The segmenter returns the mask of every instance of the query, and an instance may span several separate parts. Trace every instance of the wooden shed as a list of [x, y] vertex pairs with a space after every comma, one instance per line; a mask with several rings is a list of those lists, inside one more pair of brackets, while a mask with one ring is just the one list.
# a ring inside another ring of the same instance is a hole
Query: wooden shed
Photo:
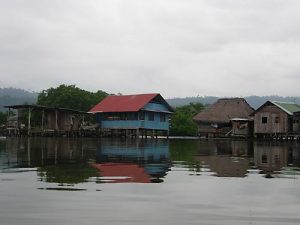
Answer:
[[[7, 129], [13, 130], [13, 134], [16, 135], [24, 134], [31, 135], [64, 134], [71, 132], [78, 132], [81, 126], [84, 121], [84, 116], [89, 115], [85, 112], [71, 109], [54, 107], [49, 107], [45, 106], [24, 104], [25, 105], [16, 105], [4, 106], [9, 109], [8, 112]], [[35, 113], [35, 116], [31, 115]], [[14, 110], [16, 112], [11, 112]]]
[[[215, 136], [234, 135], [238, 135], [247, 136], [251, 133], [249, 129], [250, 127], [251, 118], [248, 116], [255, 111], [243, 98], [222, 98], [195, 116], [194, 115], [193, 119], [198, 125], [198, 131], [200, 136]], [[232, 124], [234, 124], [234, 130], [232, 125]]]
[[254, 119], [254, 132], [257, 137], [268, 135], [272, 136], [276, 135], [300, 134], [299, 124], [300, 113], [300, 106], [295, 103], [287, 102], [268, 101], [261, 106], [253, 113]]

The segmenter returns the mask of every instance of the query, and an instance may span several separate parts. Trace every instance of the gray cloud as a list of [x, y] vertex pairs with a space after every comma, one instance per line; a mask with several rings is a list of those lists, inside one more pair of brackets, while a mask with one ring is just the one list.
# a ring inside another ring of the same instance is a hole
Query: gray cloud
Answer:
[[299, 13], [300, 1], [278, 0], [245, 0], [241, 1], [227, 0], [218, 1], [214, 0], [157, 0], [149, 1], [131, 0], [127, 1], [107, 0], [68, 1], [0, 0], [0, 86], [14, 86], [37, 91], [63, 83], [74, 84], [86, 89], [93, 90], [101, 89], [113, 93], [120, 92], [124, 94], [146, 92], [159, 92], [168, 97], [206, 95], [233, 96], [278, 94], [283, 95], [300, 95], [299, 83], [300, 37]]

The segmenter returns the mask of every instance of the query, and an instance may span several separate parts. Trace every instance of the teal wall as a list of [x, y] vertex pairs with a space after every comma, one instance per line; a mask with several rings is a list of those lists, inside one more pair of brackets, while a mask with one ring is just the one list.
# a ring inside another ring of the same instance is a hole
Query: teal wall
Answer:
[[169, 143], [167, 140], [157, 141], [149, 141], [140, 143], [136, 142], [127, 143], [124, 141], [119, 142], [114, 140], [113, 144], [110, 140], [103, 140], [101, 143], [101, 148], [97, 152], [97, 160], [101, 162], [101, 159], [108, 158], [110, 157], [115, 158], [119, 156], [123, 158], [131, 158], [131, 159], [147, 161], [147, 160], [160, 162], [163, 158], [165, 160], [169, 158]]
[[149, 122], [147, 113], [146, 111], [145, 120], [106, 120], [100, 121], [101, 127], [102, 128], [124, 129], [134, 129], [139, 128], [148, 129], [167, 130], [169, 130], [169, 123], [168, 116], [166, 116], [166, 120], [165, 122], [161, 122], [159, 113], [154, 113], [154, 121], [150, 121]]
[[[165, 130], [169, 130], [169, 121], [170, 113], [164, 113], [169, 111], [169, 110], [166, 106], [162, 104], [153, 103], [149, 103], [144, 107], [145, 115], [145, 119], [143, 120], [109, 120], [101, 118], [101, 114], [100, 113], [96, 114], [96, 118], [97, 122], [101, 124], [101, 128], [112, 129], [148, 129]], [[154, 113], [154, 120], [149, 120], [149, 115], [150, 113]], [[165, 114], [165, 121], [161, 121], [161, 114]]]
[[169, 110], [166, 106], [162, 104], [152, 103], [148, 103], [144, 108], [144, 110], [160, 112], [160, 111], [163, 112], [168, 112]]

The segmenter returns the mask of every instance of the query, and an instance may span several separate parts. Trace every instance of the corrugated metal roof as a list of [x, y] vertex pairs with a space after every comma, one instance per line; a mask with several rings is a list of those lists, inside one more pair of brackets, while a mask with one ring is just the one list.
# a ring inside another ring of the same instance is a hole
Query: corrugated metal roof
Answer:
[[136, 112], [140, 110], [153, 99], [157, 97], [160, 97], [167, 106], [167, 107], [171, 109], [171, 108], [160, 95], [161, 94], [153, 93], [151, 94], [145, 94], [131, 95], [109, 96], [104, 99], [90, 110], [89, 113], [108, 112]]
[[293, 113], [300, 111], [300, 106], [295, 103], [291, 102], [283, 102], [271, 101], [271, 103], [275, 105], [290, 115], [293, 115]]
[[27, 109], [29, 108], [33, 110], [37, 110], [54, 111], [56, 110], [61, 111], [68, 112], [78, 114], [87, 114], [87, 112], [72, 109], [57, 107], [51, 107], [38, 105], [32, 104], [22, 104], [20, 105], [12, 105], [4, 106], [4, 108], [19, 109]]

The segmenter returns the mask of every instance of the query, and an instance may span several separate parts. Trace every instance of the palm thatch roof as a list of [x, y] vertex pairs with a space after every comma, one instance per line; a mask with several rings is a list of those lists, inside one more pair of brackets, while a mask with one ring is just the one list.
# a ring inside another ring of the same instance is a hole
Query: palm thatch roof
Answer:
[[245, 99], [241, 98], [221, 98], [223, 99], [219, 99], [213, 104], [195, 116], [194, 115], [193, 120], [197, 122], [210, 123], [229, 123], [231, 119], [236, 118], [243, 118], [248, 119], [250, 114], [255, 110], [247, 103]]

